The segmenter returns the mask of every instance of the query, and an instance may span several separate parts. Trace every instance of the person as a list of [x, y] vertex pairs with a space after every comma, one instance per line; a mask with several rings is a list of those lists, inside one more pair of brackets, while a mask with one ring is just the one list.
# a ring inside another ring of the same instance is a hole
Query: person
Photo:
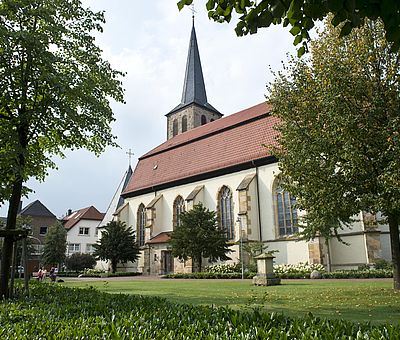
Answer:
[[56, 275], [55, 268], [53, 267], [51, 267], [49, 274], [49, 276], [52, 282], [55, 282], [56, 280]]
[[47, 271], [45, 267], [42, 272], [43, 273], [42, 276], [42, 280], [45, 280], [47, 275]]
[[38, 281], [42, 281], [43, 279], [43, 271], [41, 267], [40, 267], [37, 275], [37, 279]]

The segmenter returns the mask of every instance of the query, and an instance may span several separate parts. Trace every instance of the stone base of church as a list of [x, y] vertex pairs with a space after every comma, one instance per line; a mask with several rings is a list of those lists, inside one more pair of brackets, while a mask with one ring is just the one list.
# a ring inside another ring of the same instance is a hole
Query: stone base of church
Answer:
[[276, 275], [273, 274], [270, 274], [266, 275], [257, 275], [253, 277], [253, 284], [259, 286], [267, 286], [280, 285], [281, 283], [281, 279], [274, 276]]

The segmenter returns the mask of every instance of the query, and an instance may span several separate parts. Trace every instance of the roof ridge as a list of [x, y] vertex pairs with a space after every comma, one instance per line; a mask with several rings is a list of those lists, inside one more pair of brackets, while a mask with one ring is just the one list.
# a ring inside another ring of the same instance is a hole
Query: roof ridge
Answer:
[[[139, 156], [139, 160], [145, 159], [153, 156], [181, 146], [189, 144], [199, 140], [207, 138], [213, 135], [218, 134], [223, 132], [234, 128], [241, 125], [248, 124], [256, 120], [262, 119], [265, 115], [266, 116], [270, 115], [270, 111], [265, 111], [267, 112], [260, 113], [254, 116], [248, 117], [221, 128], [209, 131], [208, 133], [200, 134], [196, 137], [189, 139], [181, 141], [166, 147], [158, 151], [152, 151], [160, 148], [163, 144], [167, 144], [171, 142], [171, 140], [168, 140], [147, 153], [140, 157]], [[209, 129], [213, 125], [219, 125], [228, 119], [232, 119], [234, 116], [249, 110], [250, 109], [266, 103], [264, 102], [243, 110], [242, 110], [208, 123], [209, 124], [199, 126], [183, 133], [177, 136], [181, 136], [187, 133], [191, 133], [200, 131], [202, 129]]]

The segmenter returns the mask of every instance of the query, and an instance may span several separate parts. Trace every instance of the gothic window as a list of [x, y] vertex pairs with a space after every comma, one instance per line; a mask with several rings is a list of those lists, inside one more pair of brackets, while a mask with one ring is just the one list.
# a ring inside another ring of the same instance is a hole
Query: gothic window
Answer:
[[204, 115], [202, 115], [201, 118], [201, 125], [205, 125], [207, 122], [206, 116]]
[[137, 242], [139, 246], [144, 246], [145, 240], [145, 236], [146, 216], [146, 209], [144, 205], [145, 204], [140, 204], [137, 214], [137, 233], [136, 231], [137, 238]]
[[297, 219], [297, 211], [295, 207], [296, 200], [295, 197], [291, 196], [290, 193], [284, 190], [279, 186], [275, 189], [276, 206], [277, 222], [279, 230], [279, 236], [291, 235], [298, 232]]
[[178, 226], [180, 226], [181, 222], [180, 216], [185, 210], [185, 204], [184, 199], [180, 196], [179, 196], [174, 200], [173, 207], [173, 226], [174, 228]]
[[233, 205], [232, 194], [231, 190], [227, 187], [223, 186], [219, 193], [219, 211], [220, 225], [225, 232], [228, 240], [234, 240], [234, 222]]
[[178, 133], [178, 123], [177, 119], [174, 119], [173, 122], [173, 136], [176, 136]]
[[188, 117], [184, 116], [182, 118], [182, 132], [186, 132], [187, 130], [187, 118]]

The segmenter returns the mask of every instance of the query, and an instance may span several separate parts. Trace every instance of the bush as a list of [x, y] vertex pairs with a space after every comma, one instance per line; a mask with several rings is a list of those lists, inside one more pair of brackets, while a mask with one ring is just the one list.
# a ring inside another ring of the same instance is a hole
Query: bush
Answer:
[[90, 254], [80, 253], [75, 253], [70, 256], [66, 258], [65, 264], [68, 269], [74, 271], [78, 272], [83, 270], [87, 268], [92, 269], [96, 264], [96, 260], [94, 256]]
[[312, 271], [316, 270], [320, 272], [325, 272], [325, 267], [321, 264], [308, 264], [308, 262], [302, 263], [301, 262], [297, 264], [290, 264], [274, 265], [274, 270], [275, 274], [280, 274], [284, 275], [289, 274], [296, 274], [300, 276], [305, 277], [311, 273]]
[[241, 273], [241, 264], [239, 263], [235, 263], [237, 264], [218, 264], [207, 266], [205, 268], [205, 272], [214, 273]]
[[242, 311], [224, 307], [197, 306], [171, 303], [162, 298], [120, 294], [116, 295], [100, 292], [92, 288], [76, 289], [55, 285], [31, 284], [31, 297], [0, 304], [1, 338], [10, 339], [182, 339], [333, 339], [400, 339], [400, 326], [387, 324], [375, 325], [368, 323], [354, 323], [349, 321], [324, 319], [309, 314], [303, 317], [292, 318], [279, 314], [262, 312], [257, 309], [250, 311]]

